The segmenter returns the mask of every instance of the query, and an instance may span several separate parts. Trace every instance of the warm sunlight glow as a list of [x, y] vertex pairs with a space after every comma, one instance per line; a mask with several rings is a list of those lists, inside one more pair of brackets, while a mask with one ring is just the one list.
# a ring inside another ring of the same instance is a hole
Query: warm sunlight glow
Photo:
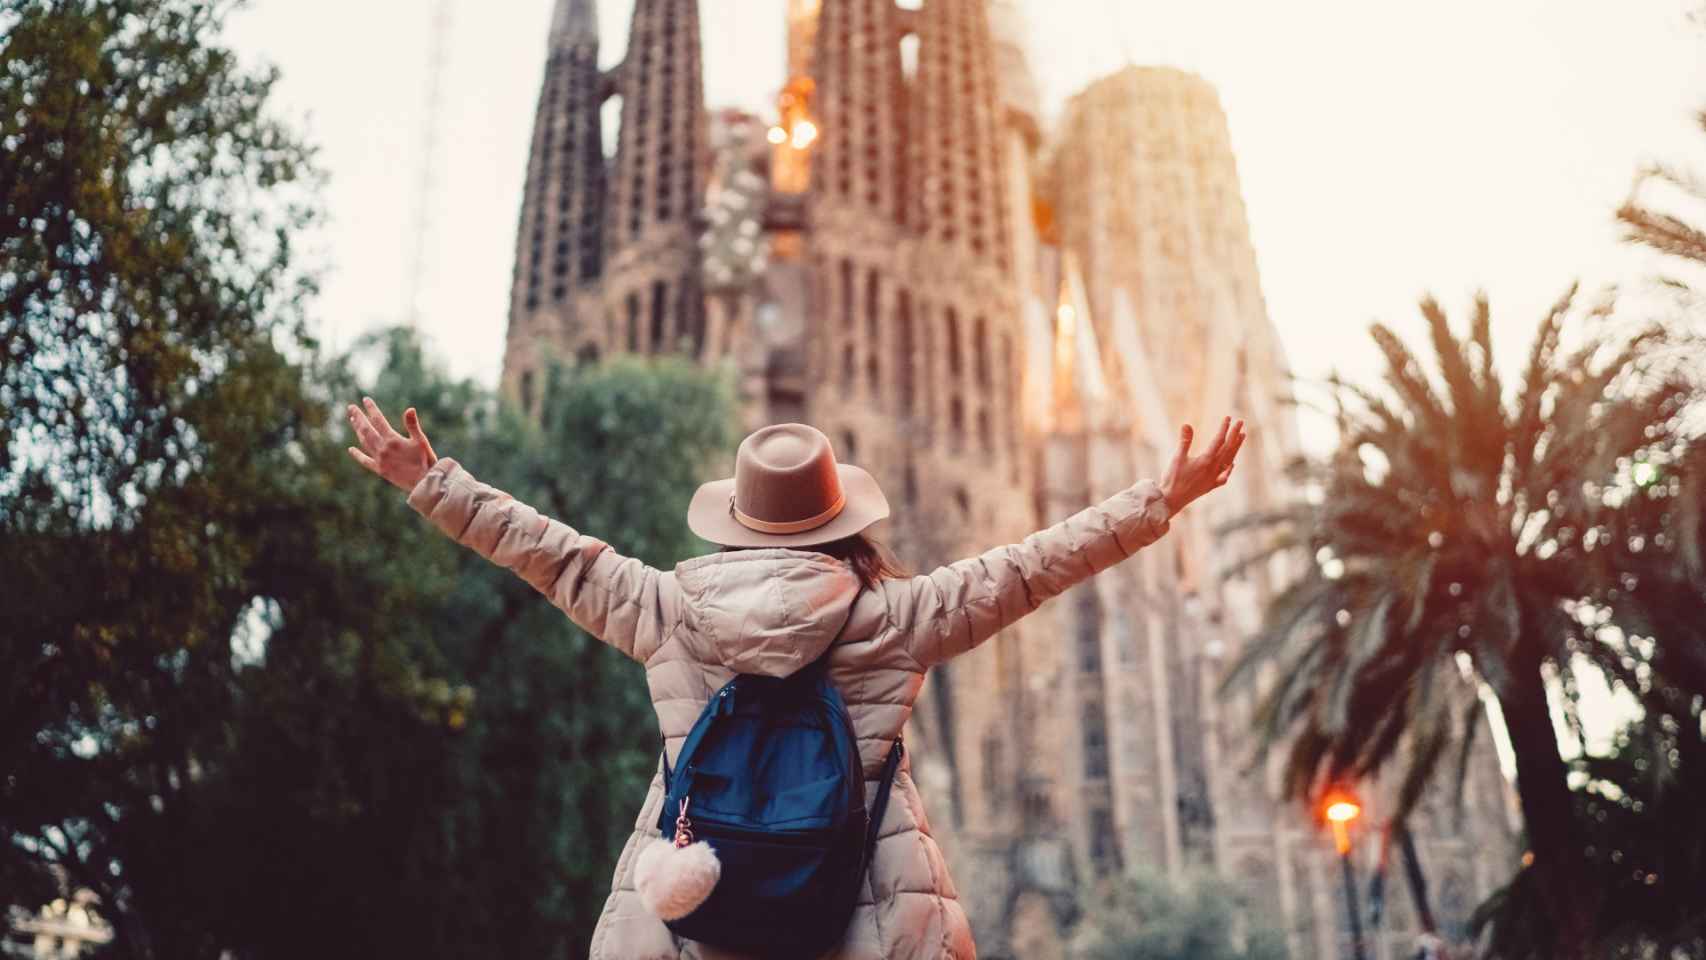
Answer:
[[814, 140], [817, 134], [817, 127], [809, 120], [802, 119], [794, 126], [791, 143], [795, 149], [804, 149]]
[[787, 133], [780, 126], [773, 126], [768, 130], [767, 137], [768, 141], [772, 144], [779, 145], [787, 140]]

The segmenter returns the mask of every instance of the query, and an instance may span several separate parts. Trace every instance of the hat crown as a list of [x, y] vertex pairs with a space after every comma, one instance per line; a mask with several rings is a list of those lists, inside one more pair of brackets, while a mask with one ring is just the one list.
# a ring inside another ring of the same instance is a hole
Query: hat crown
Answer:
[[738, 447], [732, 501], [737, 514], [764, 524], [792, 524], [833, 514], [845, 502], [837, 462], [829, 438], [814, 426], [798, 423], [784, 423], [763, 427], [749, 435]]

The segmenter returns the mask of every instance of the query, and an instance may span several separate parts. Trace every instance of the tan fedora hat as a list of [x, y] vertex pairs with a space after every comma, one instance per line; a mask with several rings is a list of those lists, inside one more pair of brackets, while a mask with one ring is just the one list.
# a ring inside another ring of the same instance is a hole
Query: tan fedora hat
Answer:
[[724, 546], [763, 547], [804, 546], [829, 542], [858, 532], [889, 515], [889, 504], [872, 475], [857, 466], [837, 462], [829, 438], [815, 427], [800, 423], [781, 423], [760, 428], [744, 439], [737, 450], [735, 476], [707, 482], [699, 486], [687, 510], [690, 529], [703, 539]]

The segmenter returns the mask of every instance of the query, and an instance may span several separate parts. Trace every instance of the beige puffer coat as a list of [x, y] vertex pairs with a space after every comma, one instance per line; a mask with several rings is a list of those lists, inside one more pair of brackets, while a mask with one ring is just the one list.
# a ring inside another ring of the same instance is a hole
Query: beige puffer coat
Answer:
[[[1147, 479], [1024, 539], [907, 579], [893, 579], [861, 592], [857, 575], [842, 561], [808, 549], [763, 548], [708, 554], [660, 572], [476, 480], [453, 459], [441, 457], [410, 493], [408, 503], [451, 537], [522, 577], [586, 630], [644, 665], [651, 696], [671, 763], [705, 703], [735, 672], [786, 676], [817, 658], [834, 642], [830, 675], [845, 698], [860, 743], [869, 803], [887, 753], [906, 722], [929, 667], [971, 649], [1059, 593], [1120, 561], [1168, 531], [1169, 512], [1158, 486]], [[844, 941], [827, 960], [971, 960], [976, 956], [970, 928], [905, 762], [896, 778], [867, 881]], [[676, 938], [641, 905], [630, 878], [633, 860], [647, 839], [655, 836], [663, 786], [661, 763], [623, 853], [592, 941], [591, 960], [736, 960], [727, 953]]]

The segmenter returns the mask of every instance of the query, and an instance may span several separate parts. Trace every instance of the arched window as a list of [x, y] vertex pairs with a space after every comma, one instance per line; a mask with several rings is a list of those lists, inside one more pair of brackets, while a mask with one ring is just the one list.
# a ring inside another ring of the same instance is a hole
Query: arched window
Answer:
[[639, 316], [639, 296], [637, 292], [630, 292], [625, 299], [627, 335], [627, 348], [629, 352], [636, 353], [640, 350], [638, 341], [640, 325]]
[[962, 360], [957, 311], [952, 307], [948, 307], [945, 312], [945, 334], [947, 342], [948, 374], [957, 386], [961, 377], [962, 371]]
[[667, 303], [667, 286], [662, 280], [653, 283], [651, 291], [651, 336], [649, 348], [652, 353], [660, 353], [666, 350], [668, 345], [665, 341], [665, 323]]
[[850, 391], [853, 387], [856, 373], [855, 342], [856, 319], [854, 299], [855, 288], [854, 269], [851, 259], [843, 259], [840, 264], [840, 286], [842, 319], [839, 338], [843, 348], [843, 363], [842, 374], [843, 388]]
[[990, 385], [990, 369], [985, 318], [981, 315], [975, 318], [973, 329], [974, 372], [977, 385], [986, 391]]
[[879, 363], [880, 350], [878, 345], [883, 342], [880, 331], [880, 279], [876, 270], [872, 269], [867, 276], [865, 302], [868, 332], [865, 350], [867, 359], [867, 385], [873, 396], [880, 394]]

